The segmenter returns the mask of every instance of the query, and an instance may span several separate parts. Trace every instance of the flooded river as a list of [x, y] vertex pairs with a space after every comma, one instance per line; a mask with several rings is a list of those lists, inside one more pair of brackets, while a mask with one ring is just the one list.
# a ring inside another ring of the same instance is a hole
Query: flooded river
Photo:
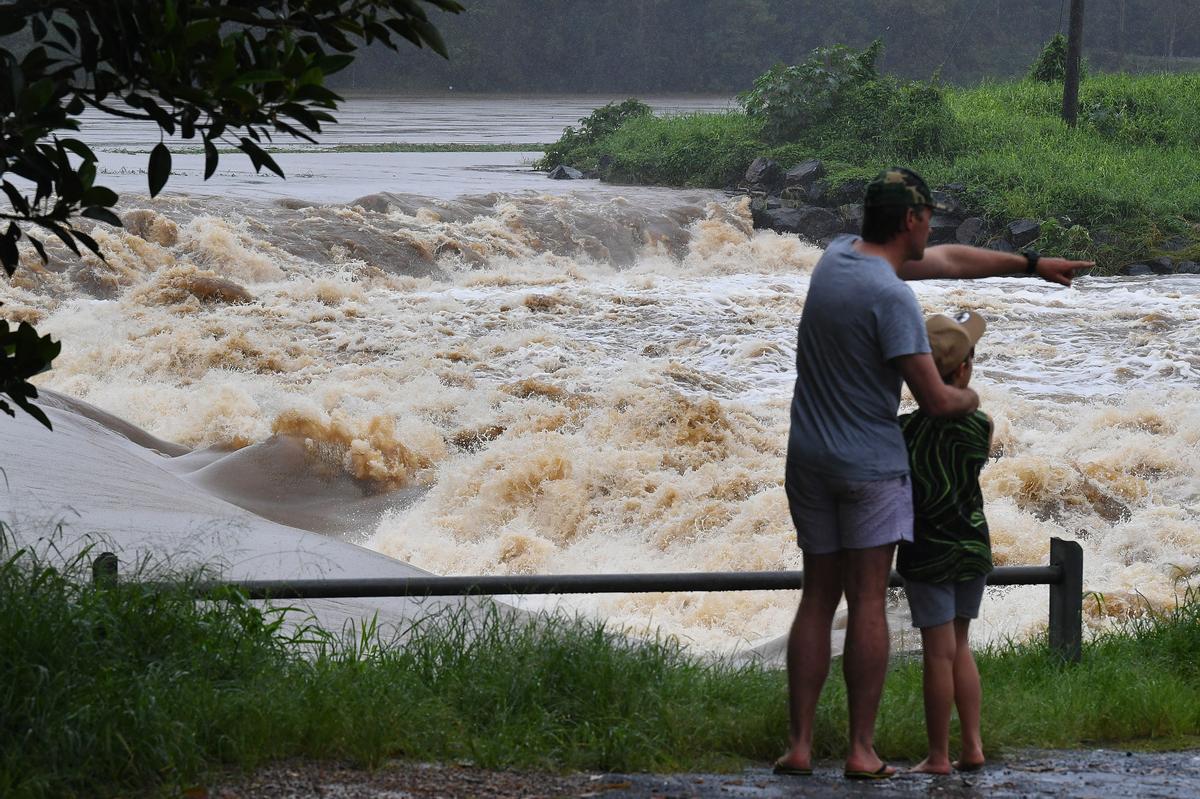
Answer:
[[[440, 574], [476, 574], [780, 569], [800, 567], [781, 484], [796, 330], [817, 248], [793, 237], [752, 230], [745, 203], [708, 191], [627, 188], [548, 179], [527, 169], [538, 153], [438, 153], [284, 152], [278, 159], [290, 178], [254, 177], [242, 155], [224, 156], [218, 180], [200, 182], [200, 156], [181, 155], [165, 197], [140, 197], [151, 139], [114, 122], [88, 123], [84, 136], [100, 147], [105, 182], [122, 193], [125, 230], [95, 229], [109, 260], [57, 258], [44, 270], [32, 261], [0, 289], [7, 317], [30, 320], [63, 341], [63, 354], [38, 384], [90, 402], [192, 452], [179, 468], [192, 484], [267, 517], [351, 541]], [[1082, 542], [1090, 627], [1171, 603], [1200, 564], [1200, 278], [1080, 278], [1071, 290], [1021, 278], [913, 285], [926, 311], [975, 308], [989, 319], [974, 378], [996, 427], [995, 452], [982, 477], [998, 564], [1044, 564], [1052, 535]], [[322, 145], [410, 142], [546, 142], [607, 98], [455, 98], [352, 100]], [[797, 596], [781, 592], [574, 597], [569, 606], [640, 628], [656, 627], [713, 651], [769, 640], [785, 633]], [[1031, 587], [989, 591], [980, 637], [1027, 636], [1046, 623], [1046, 589]], [[654, 98], [654, 106], [677, 111], [726, 107], [723, 99]]]

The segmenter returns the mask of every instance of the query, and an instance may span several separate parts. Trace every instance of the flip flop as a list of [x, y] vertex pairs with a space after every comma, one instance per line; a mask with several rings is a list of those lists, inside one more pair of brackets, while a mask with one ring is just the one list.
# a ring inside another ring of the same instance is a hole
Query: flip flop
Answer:
[[954, 761], [951, 766], [956, 770], [962, 772], [973, 772], [981, 770], [985, 764], [984, 762], [967, 763], [960, 761]]
[[776, 775], [803, 777], [813, 776], [813, 770], [810, 766], [809, 768], [791, 766], [786, 764], [781, 761], [776, 761], [771, 772]]
[[876, 771], [856, 770], [844, 770], [844, 778], [851, 780], [883, 780], [890, 779], [895, 776], [896, 771], [891, 769], [887, 763], [883, 763]]

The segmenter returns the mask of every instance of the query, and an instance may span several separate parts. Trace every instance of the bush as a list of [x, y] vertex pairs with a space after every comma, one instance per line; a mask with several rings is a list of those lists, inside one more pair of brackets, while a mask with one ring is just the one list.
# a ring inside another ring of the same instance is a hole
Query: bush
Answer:
[[878, 76], [876, 64], [883, 45], [878, 39], [860, 53], [843, 45], [816, 49], [804, 63], [792, 66], [776, 65], [755, 80], [753, 89], [740, 95], [738, 99], [748, 115], [764, 120], [764, 133], [770, 142], [781, 142], [797, 138], [807, 129], [817, 124], [829, 114], [849, 89], [874, 81]]
[[603, 141], [604, 151], [610, 157], [601, 171], [604, 179], [626, 183], [648, 183], [684, 186], [722, 187], [736, 182], [752, 159], [762, 151], [761, 123], [737, 111], [719, 114], [693, 114], [661, 118], [649, 116], [631, 120]]
[[634, 98], [630, 98], [621, 103], [609, 103], [581, 119], [578, 128], [568, 126], [559, 140], [548, 149], [543, 157], [534, 164], [534, 169], [548, 170], [562, 164], [577, 165], [590, 155], [590, 150], [600, 139], [616, 130], [628, 120], [653, 115], [650, 106]]
[[[1035, 81], [1051, 83], [1065, 81], [1068, 43], [1066, 38], [1062, 33], [1058, 33], [1048, 41], [1030, 68], [1029, 77]], [[1081, 60], [1080, 67], [1080, 77], [1081, 81], [1086, 75], [1086, 64]]]
[[860, 53], [843, 46], [817, 49], [801, 66], [776, 66], [756, 80], [754, 89], [738, 97], [749, 116], [762, 121], [764, 140], [775, 144], [794, 143], [808, 150], [801, 157], [820, 151], [823, 156], [852, 162], [905, 160], [929, 153], [944, 153], [952, 147], [954, 122], [938, 82], [907, 82], [877, 75], [875, 63], [883, 48], [878, 40]]

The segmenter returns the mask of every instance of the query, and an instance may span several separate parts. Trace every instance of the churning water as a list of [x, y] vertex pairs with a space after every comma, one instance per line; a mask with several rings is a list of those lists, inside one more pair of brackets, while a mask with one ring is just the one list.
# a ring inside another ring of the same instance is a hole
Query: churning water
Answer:
[[[95, 229], [108, 261], [58, 255], [46, 269], [30, 257], [0, 292], [7, 318], [31, 320], [64, 341], [63, 354], [38, 384], [99, 405], [158, 436], [194, 449], [183, 470], [194, 485], [272, 519], [338, 536], [440, 574], [475, 574], [778, 569], [800, 567], [781, 486], [797, 322], [819, 250], [792, 237], [752, 230], [745, 202], [699, 192], [544, 185], [548, 192], [477, 193], [477, 175], [467, 175], [457, 197], [391, 195], [368, 183], [353, 202], [262, 201], [196, 194], [127, 202], [125, 230]], [[1172, 603], [1181, 583], [1200, 566], [1200, 279], [1178, 278], [1080, 278], [1071, 290], [1021, 278], [912, 284], [927, 312], [970, 307], [986, 315], [990, 327], [979, 348], [975, 384], [996, 424], [993, 458], [982, 475], [998, 564], [1044, 564], [1050, 536], [1078, 539], [1085, 549], [1088, 624]], [[797, 597], [791, 592], [580, 597], [570, 604], [636, 627], [658, 627], [706, 648], [723, 649], [785, 633]], [[1045, 623], [1045, 588], [989, 591], [981, 635], [1027, 635]], [[336, 176], [339, 156], [326, 154], [322, 169]]]

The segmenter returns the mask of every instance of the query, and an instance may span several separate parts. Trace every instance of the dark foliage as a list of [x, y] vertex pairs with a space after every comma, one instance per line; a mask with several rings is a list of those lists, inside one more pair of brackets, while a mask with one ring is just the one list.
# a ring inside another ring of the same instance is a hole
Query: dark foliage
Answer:
[[549, 170], [561, 164], [577, 163], [586, 158], [588, 148], [601, 138], [615, 131], [627, 120], [650, 115], [653, 111], [648, 105], [634, 98], [630, 98], [620, 103], [609, 103], [595, 110], [588, 116], [579, 120], [579, 126], [565, 128], [562, 137], [547, 150], [543, 157], [534, 164], [534, 168]]

